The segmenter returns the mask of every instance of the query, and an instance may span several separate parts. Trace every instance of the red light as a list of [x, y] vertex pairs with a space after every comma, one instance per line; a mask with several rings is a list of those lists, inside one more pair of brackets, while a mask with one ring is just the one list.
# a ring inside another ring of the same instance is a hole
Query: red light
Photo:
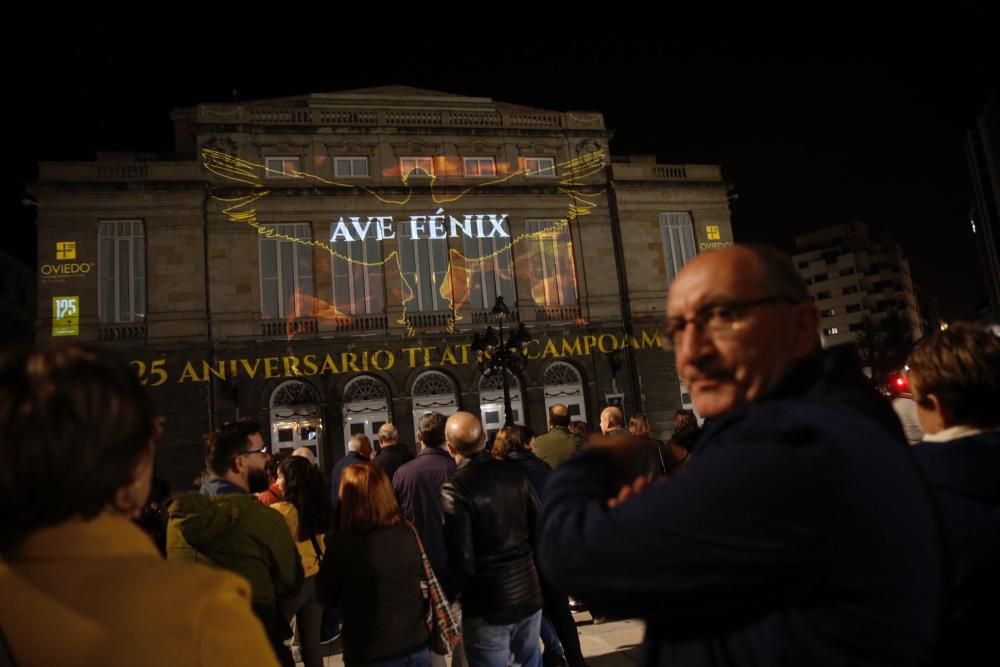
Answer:
[[896, 381], [896, 385], [899, 387], [904, 387], [906, 383], [904, 379], [902, 378], [897, 378]]

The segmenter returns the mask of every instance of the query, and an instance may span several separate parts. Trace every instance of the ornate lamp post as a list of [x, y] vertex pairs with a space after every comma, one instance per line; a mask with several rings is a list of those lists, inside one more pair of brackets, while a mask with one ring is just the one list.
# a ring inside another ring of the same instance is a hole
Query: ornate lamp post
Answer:
[[482, 337], [478, 332], [474, 334], [471, 347], [475, 355], [480, 372], [487, 376], [497, 372], [501, 374], [504, 402], [505, 426], [513, 426], [513, 420], [508, 373], [523, 370], [526, 363], [526, 349], [531, 340], [524, 324], [520, 323], [516, 330], [508, 332], [507, 340], [504, 339], [503, 324], [509, 313], [509, 309], [505, 304], [502, 296], [498, 296], [492, 311], [499, 328], [495, 332], [492, 326], [488, 326]]

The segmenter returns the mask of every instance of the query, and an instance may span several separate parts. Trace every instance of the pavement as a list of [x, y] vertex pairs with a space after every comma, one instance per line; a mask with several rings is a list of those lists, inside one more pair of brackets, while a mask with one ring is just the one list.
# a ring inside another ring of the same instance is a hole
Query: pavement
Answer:
[[[633, 667], [638, 661], [638, 653], [644, 632], [644, 622], [635, 619], [607, 621], [594, 625], [590, 613], [583, 611], [574, 615], [580, 637], [582, 651], [589, 667]], [[325, 667], [343, 667], [340, 639], [326, 646], [328, 653], [324, 661]]]

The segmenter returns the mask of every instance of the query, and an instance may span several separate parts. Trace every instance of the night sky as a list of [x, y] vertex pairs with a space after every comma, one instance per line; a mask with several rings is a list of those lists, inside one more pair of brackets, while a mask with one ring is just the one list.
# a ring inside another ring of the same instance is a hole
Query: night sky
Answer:
[[19, 203], [39, 160], [93, 159], [95, 150], [171, 151], [170, 109], [204, 102], [242, 100], [400, 84], [556, 110], [597, 110], [615, 133], [611, 152], [656, 154], [661, 162], [718, 162], [738, 195], [733, 205], [733, 227], [737, 241], [763, 241], [791, 251], [793, 235], [858, 219], [891, 234], [908, 254], [916, 283], [940, 301], [946, 319], [972, 317], [986, 299], [969, 221], [970, 187], [963, 142], [993, 89], [1000, 89], [1000, 24], [988, 3], [968, 3], [923, 16], [830, 4], [814, 15], [779, 10], [735, 16], [718, 4], [703, 16], [688, 15], [665, 3], [654, 13], [616, 9], [531, 20], [513, 6], [475, 6], [498, 14], [474, 18], [465, 10], [426, 5], [387, 24], [375, 14], [391, 14], [386, 4], [367, 16], [315, 10], [309, 5], [234, 5], [225, 11], [171, 3], [149, 18], [134, 8], [52, 10], [7, 21], [2, 45], [8, 92], [2, 105], [5, 158], [1, 208], [9, 231], [0, 237], [5, 251], [34, 264], [33, 218]]

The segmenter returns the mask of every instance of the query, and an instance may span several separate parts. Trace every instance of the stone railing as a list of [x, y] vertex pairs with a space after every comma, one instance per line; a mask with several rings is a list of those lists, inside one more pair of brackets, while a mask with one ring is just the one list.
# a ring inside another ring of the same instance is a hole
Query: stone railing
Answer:
[[333, 325], [333, 329], [339, 332], [343, 331], [348, 332], [363, 332], [367, 331], [376, 332], [380, 331], [384, 332], [387, 328], [387, 317], [384, 315], [367, 315], [340, 317], [333, 318], [329, 320]]
[[619, 163], [613, 161], [612, 166], [613, 178], [618, 181], [675, 181], [698, 182], [722, 182], [721, 169], [719, 165], [678, 165]]
[[[460, 325], [476, 326], [483, 325], [497, 325], [497, 320], [491, 309], [462, 309], [458, 312], [462, 319], [457, 323]], [[520, 321], [518, 309], [511, 309], [504, 321], [505, 326], [509, 323], [515, 325]]]
[[103, 324], [98, 326], [98, 340], [103, 343], [124, 343], [145, 342], [147, 334], [147, 328], [145, 323], [128, 323], [126, 324]]
[[432, 329], [449, 328], [454, 321], [451, 312], [432, 312], [430, 313], [416, 313], [412, 314], [407, 317], [407, 322], [409, 326], [415, 329]]
[[316, 318], [297, 318], [295, 319], [285, 319], [267, 320], [262, 322], [262, 332], [265, 337], [315, 336], [317, 329], [317, 323]]
[[581, 319], [581, 315], [579, 306], [546, 306], [548, 307], [536, 308], [535, 313], [536, 320], [541, 321], [575, 321]]

